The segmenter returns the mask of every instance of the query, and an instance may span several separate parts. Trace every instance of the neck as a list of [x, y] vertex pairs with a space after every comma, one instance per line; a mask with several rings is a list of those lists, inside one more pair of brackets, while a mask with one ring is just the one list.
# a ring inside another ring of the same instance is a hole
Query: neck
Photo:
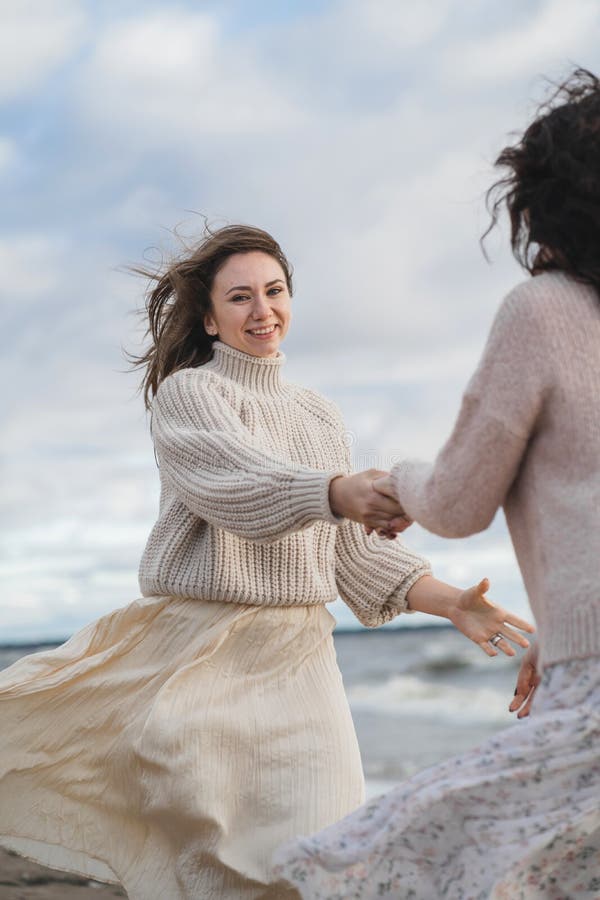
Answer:
[[241, 385], [248, 390], [258, 393], [274, 394], [282, 392], [284, 383], [281, 377], [281, 369], [285, 359], [284, 353], [278, 352], [277, 356], [267, 357], [260, 357], [251, 355], [236, 349], [219, 341], [213, 343], [213, 358], [205, 365], [224, 376]]

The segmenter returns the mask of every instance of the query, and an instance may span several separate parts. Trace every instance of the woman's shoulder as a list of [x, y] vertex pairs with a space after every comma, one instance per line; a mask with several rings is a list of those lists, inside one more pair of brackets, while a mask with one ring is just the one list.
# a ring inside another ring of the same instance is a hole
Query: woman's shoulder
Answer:
[[560, 318], [567, 309], [572, 315], [575, 304], [597, 304], [597, 296], [593, 287], [579, 281], [567, 273], [559, 270], [552, 270], [530, 277], [516, 285], [505, 297], [498, 311], [498, 318], [509, 322], [524, 323], [528, 321], [541, 325], [550, 323], [554, 317]]
[[507, 377], [505, 367], [517, 366], [522, 377], [529, 377], [538, 382], [543, 378], [550, 383], [555, 377], [557, 347], [568, 348], [583, 335], [600, 327], [600, 307], [595, 289], [560, 271], [550, 271], [529, 278], [515, 286], [504, 298], [497, 311], [489, 334], [483, 359], [487, 366], [494, 359], [502, 370], [502, 377]]
[[288, 382], [288, 387], [295, 401], [314, 415], [329, 423], [338, 425], [344, 421], [340, 410], [336, 403], [314, 389], [302, 386], [294, 383]]
[[178, 398], [189, 396], [208, 398], [220, 395], [225, 396], [228, 391], [228, 382], [212, 369], [203, 365], [198, 366], [182, 368], [168, 374], [161, 382], [156, 393], [155, 400], [158, 404], [172, 402]]

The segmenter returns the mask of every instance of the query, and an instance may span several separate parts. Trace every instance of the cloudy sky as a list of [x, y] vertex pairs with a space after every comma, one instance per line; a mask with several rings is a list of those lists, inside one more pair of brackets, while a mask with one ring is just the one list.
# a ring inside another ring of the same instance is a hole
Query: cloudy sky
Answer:
[[[136, 598], [138, 560], [157, 509], [158, 479], [136, 374], [128, 373], [122, 348], [139, 349], [142, 332], [133, 311], [142, 303], [143, 283], [122, 271], [129, 262], [160, 259], [178, 247], [172, 230], [193, 239], [206, 215], [214, 222], [250, 222], [274, 232], [295, 265], [294, 327], [285, 344], [289, 377], [320, 389], [341, 404], [351, 433], [357, 466], [383, 465], [393, 454], [432, 457], [444, 440], [498, 304], [509, 287], [523, 277], [507, 250], [506, 228], [489, 240], [490, 266], [482, 257], [477, 240], [486, 223], [483, 194], [493, 178], [492, 161], [512, 131], [520, 129], [544, 93], [543, 75], [560, 79], [575, 62], [598, 71], [600, 6], [595, 0], [471, 0], [324, 0], [221, 0], [217, 2], [25, 0], [0, 6], [0, 174], [3, 214], [0, 224], [2, 443], [0, 641], [63, 637], [95, 616]], [[429, 555], [439, 576], [466, 585], [486, 573], [493, 579], [493, 597], [522, 612], [527, 606], [501, 515], [487, 534], [465, 541], [443, 542], [414, 527], [404, 539]]]

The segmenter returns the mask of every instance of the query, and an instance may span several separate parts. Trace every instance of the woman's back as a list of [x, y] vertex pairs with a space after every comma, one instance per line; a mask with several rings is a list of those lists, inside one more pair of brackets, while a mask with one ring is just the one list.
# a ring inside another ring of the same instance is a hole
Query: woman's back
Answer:
[[600, 544], [600, 300], [595, 289], [559, 271], [538, 275], [515, 287], [500, 306], [480, 362], [467, 387], [455, 428], [433, 465], [408, 460], [393, 466], [396, 494], [411, 517], [433, 532], [446, 537], [463, 537], [488, 528], [499, 507], [503, 508], [538, 628], [543, 664], [600, 654], [600, 594], [596, 581]]
[[[514, 291], [512, 312], [513, 344], [516, 354], [529, 352], [530, 360], [507, 369], [505, 390], [513, 391], [519, 408], [518, 421], [537, 409], [527, 436], [527, 444], [517, 476], [503, 504], [514, 545], [538, 626], [546, 662], [600, 653], [600, 595], [596, 578], [600, 548], [600, 300], [595, 289], [557, 271], [534, 277]], [[513, 359], [509, 342], [507, 363]]]

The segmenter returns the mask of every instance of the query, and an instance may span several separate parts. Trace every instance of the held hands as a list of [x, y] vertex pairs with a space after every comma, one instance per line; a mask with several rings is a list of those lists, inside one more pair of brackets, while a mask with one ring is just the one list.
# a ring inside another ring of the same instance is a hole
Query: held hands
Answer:
[[[413, 520], [408, 517], [400, 505], [401, 514], [392, 518], [387, 525], [388, 537], [392, 536], [403, 531], [413, 523]], [[384, 496], [395, 499], [394, 483], [392, 476], [388, 473], [384, 473], [382, 477], [376, 479], [373, 483], [374, 489]]]
[[[411, 520], [406, 517], [401, 506], [393, 496], [375, 489], [374, 481], [387, 481], [387, 473], [375, 469], [371, 469], [349, 476], [338, 476], [331, 481], [329, 491], [330, 506], [333, 513], [360, 523], [364, 524], [368, 534], [375, 530], [380, 535], [392, 539], [411, 524]], [[389, 524], [393, 522], [394, 528]]]
[[486, 598], [485, 593], [489, 588], [489, 580], [485, 577], [479, 584], [461, 592], [455, 606], [449, 616], [451, 622], [467, 637], [479, 645], [488, 656], [496, 656], [499, 650], [509, 656], [514, 656], [516, 652], [509, 640], [523, 648], [529, 648], [529, 642], [525, 636], [511, 626], [532, 634], [535, 629], [531, 624], [496, 605]]

